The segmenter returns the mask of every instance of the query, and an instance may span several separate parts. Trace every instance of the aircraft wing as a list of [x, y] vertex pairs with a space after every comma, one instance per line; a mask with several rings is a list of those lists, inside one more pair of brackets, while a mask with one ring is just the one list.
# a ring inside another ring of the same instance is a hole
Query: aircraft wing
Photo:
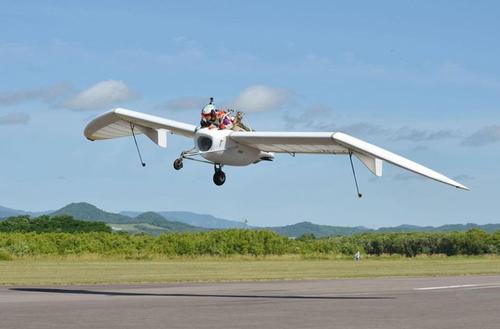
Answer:
[[291, 154], [300, 153], [323, 154], [350, 154], [354, 155], [373, 173], [378, 176], [382, 176], [382, 166], [383, 160], [387, 162], [418, 174], [461, 189], [468, 190], [467, 187], [431, 169], [389, 151], [346, 134], [339, 132], [332, 133], [314, 132], [248, 132], [235, 132], [230, 135], [231, 139], [237, 142], [260, 150], [266, 152], [287, 153]]
[[192, 138], [196, 130], [196, 126], [184, 123], [166, 119], [160, 117], [121, 108], [116, 108], [101, 115], [90, 122], [86, 127], [84, 131], [86, 138], [93, 141], [123, 137], [132, 135], [132, 128], [135, 134], [145, 133], [153, 142], [162, 147], [166, 147], [166, 138], [167, 132]]

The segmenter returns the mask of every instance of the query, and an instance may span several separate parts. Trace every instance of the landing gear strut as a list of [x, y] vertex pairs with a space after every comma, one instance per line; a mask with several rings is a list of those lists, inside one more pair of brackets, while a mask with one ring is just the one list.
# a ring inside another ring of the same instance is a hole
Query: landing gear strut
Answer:
[[224, 184], [226, 180], [226, 176], [222, 169], [224, 164], [215, 163], [207, 160], [195, 159], [194, 157], [202, 154], [195, 148], [182, 152], [179, 157], [173, 162], [173, 166], [175, 170], [179, 170], [183, 168], [183, 160], [185, 159], [200, 162], [212, 164], [214, 165], [214, 170], [213, 181], [218, 187]]
[[224, 172], [222, 170], [222, 165], [220, 164], [214, 164], [214, 168], [215, 172], [213, 176], [213, 180], [216, 185], [220, 186], [224, 184], [226, 180], [226, 176]]

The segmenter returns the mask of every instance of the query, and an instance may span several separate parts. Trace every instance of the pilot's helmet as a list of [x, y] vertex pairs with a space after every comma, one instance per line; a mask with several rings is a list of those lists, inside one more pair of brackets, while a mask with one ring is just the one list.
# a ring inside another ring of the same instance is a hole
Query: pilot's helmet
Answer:
[[202, 110], [202, 115], [210, 115], [212, 112], [213, 110], [215, 113], [215, 106], [213, 104], [209, 104], [205, 106]]

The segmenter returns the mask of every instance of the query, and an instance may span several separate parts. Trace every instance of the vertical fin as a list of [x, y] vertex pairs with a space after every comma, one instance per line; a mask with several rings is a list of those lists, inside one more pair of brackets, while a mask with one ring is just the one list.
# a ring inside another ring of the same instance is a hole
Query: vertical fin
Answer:
[[157, 129], [145, 127], [139, 127], [142, 132], [152, 141], [159, 146], [163, 148], [167, 148], [167, 134], [168, 130], [164, 129]]
[[382, 176], [383, 166], [383, 161], [380, 159], [360, 153], [356, 152], [352, 153], [376, 176]]

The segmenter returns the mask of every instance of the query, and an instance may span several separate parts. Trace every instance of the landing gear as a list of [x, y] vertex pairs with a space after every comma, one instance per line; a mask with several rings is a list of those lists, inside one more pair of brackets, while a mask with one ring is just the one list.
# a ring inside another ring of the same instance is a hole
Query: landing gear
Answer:
[[226, 180], [226, 176], [224, 172], [222, 170], [222, 165], [218, 164], [214, 164], [214, 166], [215, 172], [213, 176], [213, 180], [216, 185], [220, 186], [224, 184]]
[[179, 158], [174, 161], [173, 166], [175, 170], [179, 170], [183, 168], [183, 159], [181, 158]]
[[175, 170], [179, 170], [183, 168], [183, 163], [184, 159], [189, 160], [206, 163], [213, 164], [214, 168], [213, 182], [218, 186], [220, 186], [224, 184], [226, 180], [226, 176], [222, 169], [224, 165], [222, 164], [212, 162], [207, 160], [196, 159], [193, 157], [201, 154], [195, 148], [182, 152], [178, 158], [173, 162], [173, 166]]
[[226, 179], [225, 173], [222, 171], [217, 171], [219, 172], [215, 172], [213, 176], [213, 180], [216, 185], [220, 186], [224, 184]]

